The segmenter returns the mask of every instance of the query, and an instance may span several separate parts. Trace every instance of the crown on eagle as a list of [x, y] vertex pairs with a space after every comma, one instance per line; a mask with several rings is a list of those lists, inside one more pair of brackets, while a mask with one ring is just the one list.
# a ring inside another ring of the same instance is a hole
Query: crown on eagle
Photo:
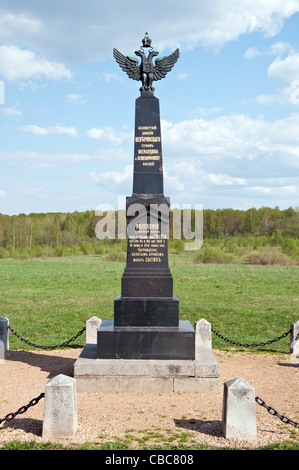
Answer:
[[146, 31], [145, 36], [142, 41], [143, 45], [143, 47], [151, 47], [151, 43], [152, 41], [149, 37], [147, 32]]

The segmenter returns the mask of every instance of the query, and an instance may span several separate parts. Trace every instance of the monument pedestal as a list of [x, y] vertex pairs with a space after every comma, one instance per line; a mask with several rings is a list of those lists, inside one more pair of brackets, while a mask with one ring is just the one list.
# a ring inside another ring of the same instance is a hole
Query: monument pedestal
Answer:
[[178, 327], [116, 327], [113, 321], [103, 321], [97, 333], [97, 357], [100, 359], [165, 359], [169, 360], [178, 359], [195, 359], [195, 332], [189, 321], [180, 321]]
[[[146, 59], [144, 48], [151, 47], [147, 35], [142, 50], [137, 55], [142, 56], [145, 63], [143, 68], [133, 70], [137, 61], [127, 58], [114, 49], [114, 55], [120, 65], [132, 78], [142, 80], [141, 96], [135, 101], [135, 127], [134, 152], [133, 193], [126, 201], [126, 213], [128, 241], [126, 267], [122, 276], [121, 293], [114, 301], [114, 320], [104, 320], [97, 331], [97, 343], [86, 345], [80, 357], [75, 364], [74, 373], [79, 391], [167, 391], [218, 392], [218, 364], [214, 359], [209, 348], [197, 348], [195, 331], [189, 321], [179, 321], [179, 301], [173, 294], [173, 280], [168, 263], [168, 237], [170, 200], [164, 196], [163, 179], [162, 150], [159, 101], [153, 94], [152, 80], [163, 78], [177, 60], [179, 53], [178, 49], [170, 57], [157, 60], [154, 68], [151, 61], [156, 52], [151, 51]], [[141, 76], [138, 71], [142, 70]]]
[[205, 346], [197, 347], [194, 360], [182, 360], [173, 359], [169, 360], [153, 359], [98, 359], [97, 354], [97, 344], [86, 344], [86, 345], [74, 366], [74, 375], [78, 392], [93, 392], [112, 393], [116, 392], [151, 393], [167, 393], [178, 392], [218, 394], [220, 390], [219, 377], [219, 366], [210, 349]]
[[114, 301], [114, 326], [117, 327], [169, 327], [179, 327], [179, 302], [178, 298], [174, 296], [171, 298], [151, 298], [147, 297], [141, 298], [123, 298], [119, 294]]

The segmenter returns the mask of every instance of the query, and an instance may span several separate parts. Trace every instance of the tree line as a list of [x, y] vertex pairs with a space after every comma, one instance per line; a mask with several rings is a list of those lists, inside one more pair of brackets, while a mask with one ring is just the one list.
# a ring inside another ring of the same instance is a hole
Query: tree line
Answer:
[[[94, 210], [84, 212], [60, 213], [37, 213], [13, 215], [0, 214], [0, 257], [5, 257], [9, 254], [13, 255], [16, 250], [20, 251], [25, 250], [35, 256], [42, 252], [45, 253], [47, 249], [52, 253], [62, 256], [68, 249], [68, 254], [86, 253], [91, 248], [99, 253], [108, 246], [114, 246], [115, 250], [126, 249], [126, 243], [124, 239], [106, 240], [97, 239], [95, 231], [96, 224], [99, 219]], [[252, 208], [247, 210], [223, 209], [203, 209], [203, 239], [224, 239], [234, 237], [271, 237], [280, 245], [286, 238], [294, 240], [299, 245], [299, 211], [291, 207], [281, 210], [277, 207], [263, 207], [258, 209]], [[170, 210], [169, 238], [171, 242], [173, 238], [172, 223], [174, 213]], [[194, 230], [195, 221], [194, 212], [191, 209], [191, 230]], [[118, 213], [116, 211], [115, 216], [116, 227], [115, 231], [117, 236]]]

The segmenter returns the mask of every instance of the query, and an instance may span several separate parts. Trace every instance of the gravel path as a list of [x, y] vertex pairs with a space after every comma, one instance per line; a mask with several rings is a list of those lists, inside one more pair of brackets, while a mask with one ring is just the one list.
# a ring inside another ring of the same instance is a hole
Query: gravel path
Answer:
[[[63, 444], [82, 444], [87, 441], [101, 443], [117, 439], [127, 441], [138, 448], [142, 448], [142, 443], [155, 444], [161, 447], [166, 443], [184, 443], [189, 446], [204, 443], [220, 447], [247, 447], [254, 448], [287, 440], [299, 443], [299, 429], [289, 424], [284, 423], [277, 417], [272, 415], [262, 406], [256, 405], [257, 419], [257, 440], [252, 442], [224, 438], [221, 431], [223, 382], [239, 377], [251, 383], [255, 390], [255, 394], [280, 413], [297, 422], [299, 421], [299, 364], [292, 364], [289, 354], [256, 353], [212, 350], [219, 364], [221, 385], [219, 394], [174, 393], [170, 394], [136, 393], [78, 393], [78, 429], [74, 438], [67, 440], [58, 440]], [[17, 410], [45, 391], [45, 386], [49, 379], [61, 373], [72, 376], [74, 363], [81, 351], [79, 348], [53, 351], [8, 351], [4, 364], [0, 364], [0, 419]], [[44, 399], [14, 419], [0, 424], [0, 439], [2, 443], [15, 440], [45, 442], [41, 436], [42, 430]]]

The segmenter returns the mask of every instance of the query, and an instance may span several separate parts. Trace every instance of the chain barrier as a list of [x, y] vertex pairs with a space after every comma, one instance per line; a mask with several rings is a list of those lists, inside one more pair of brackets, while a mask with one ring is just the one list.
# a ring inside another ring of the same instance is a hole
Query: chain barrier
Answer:
[[51, 346], [43, 346], [35, 344], [26, 339], [21, 336], [12, 328], [8, 324], [8, 329], [17, 337], [22, 341], [31, 346], [38, 348], [38, 349], [51, 350], [68, 345], [69, 344], [83, 334], [83, 333], [86, 329], [86, 327], [85, 327], [69, 340], [57, 345]]
[[[211, 331], [216, 335], [225, 341], [238, 346], [249, 347], [266, 346], [264, 345], [270, 344], [288, 336], [291, 332], [291, 329], [279, 336], [271, 340], [265, 342], [249, 344], [247, 343], [242, 343], [231, 340], [225, 337], [216, 331], [211, 328]], [[52, 346], [43, 346], [37, 345], [25, 339], [21, 336], [12, 328], [8, 326], [12, 333], [19, 338], [19, 339], [27, 344], [40, 349], [54, 349], [60, 347], [66, 346], [73, 341], [83, 334], [87, 327], [85, 327], [69, 340], [62, 343], [58, 345]], [[0, 425], [5, 421], [9, 421], [15, 418], [17, 415], [25, 413], [29, 408], [37, 404], [41, 399], [45, 397], [45, 393], [41, 393], [39, 396], [31, 400], [28, 404], [21, 407], [16, 412], [7, 414], [3, 419], [0, 419]], [[266, 408], [271, 415], [276, 416], [280, 419], [285, 423], [290, 424], [297, 428], [299, 427], [299, 423], [294, 421], [287, 417], [279, 413], [272, 407], [267, 405], [264, 400], [259, 397], [255, 397], [256, 403]], [[295, 339], [295, 341], [299, 339], [299, 332]]]
[[29, 408], [37, 404], [41, 399], [45, 397], [45, 393], [41, 393], [39, 396], [31, 400], [28, 404], [23, 406], [16, 411], [17, 412], [7, 414], [3, 419], [0, 419], [0, 424], [1, 424], [5, 421], [9, 421], [15, 418], [17, 415], [25, 413], [28, 409]]
[[[38, 348], [38, 349], [51, 350], [68, 345], [69, 344], [83, 334], [87, 327], [85, 327], [69, 340], [57, 345], [51, 346], [44, 346], [38, 345], [27, 340], [17, 333], [13, 328], [8, 325], [8, 329], [17, 337], [22, 341], [31, 346]], [[0, 425], [5, 421], [9, 421], [15, 418], [17, 415], [25, 413], [29, 408], [37, 404], [41, 399], [45, 397], [45, 393], [41, 393], [39, 396], [31, 400], [28, 404], [21, 407], [16, 412], [7, 414], [3, 419], [0, 419]]]
[[[45, 397], [45, 393], [41, 393], [39, 396], [31, 400], [28, 404], [23, 406], [18, 410], [14, 413], [10, 413], [6, 415], [3, 419], [0, 419], [0, 424], [1, 424], [5, 421], [9, 421], [15, 418], [17, 415], [25, 413], [29, 408], [37, 404], [41, 399]], [[299, 427], [299, 423], [294, 421], [287, 417], [278, 413], [273, 407], [267, 405], [264, 400], [263, 400], [259, 397], [255, 397], [255, 401], [261, 406], [265, 407], [267, 410], [271, 415], [279, 417], [284, 423], [290, 424], [297, 428]]]
[[290, 330], [275, 338], [271, 340], [269, 340], [265, 342], [248, 344], [249, 343], [242, 343], [232, 340], [229, 339], [225, 337], [213, 329], [211, 327], [211, 331], [220, 338], [229, 343], [232, 344], [243, 347], [255, 347], [268, 345], [280, 340], [280, 339], [284, 338], [290, 334], [291, 332], [291, 328]]
[[[216, 331], [211, 327], [211, 331], [220, 338], [229, 343], [232, 344], [243, 347], [255, 347], [268, 345], [278, 341], [283, 338], [284, 338], [290, 334], [292, 330], [290, 330], [275, 338], [271, 340], [265, 342], [248, 344], [249, 343], [241, 343], [227, 338], [222, 335]], [[299, 423], [294, 421], [287, 417], [278, 413], [273, 407], [267, 405], [264, 400], [259, 397], [255, 397], [255, 401], [261, 406], [266, 408], [270, 414], [278, 417], [285, 423], [293, 425], [297, 428], [299, 427]], [[299, 332], [294, 340], [295, 341], [299, 340]]]
[[292, 420], [285, 416], [278, 413], [273, 407], [269, 406], [259, 397], [255, 397], [255, 401], [261, 406], [265, 407], [270, 414], [279, 418], [285, 423], [290, 424], [297, 428], [299, 428], [299, 423]]

